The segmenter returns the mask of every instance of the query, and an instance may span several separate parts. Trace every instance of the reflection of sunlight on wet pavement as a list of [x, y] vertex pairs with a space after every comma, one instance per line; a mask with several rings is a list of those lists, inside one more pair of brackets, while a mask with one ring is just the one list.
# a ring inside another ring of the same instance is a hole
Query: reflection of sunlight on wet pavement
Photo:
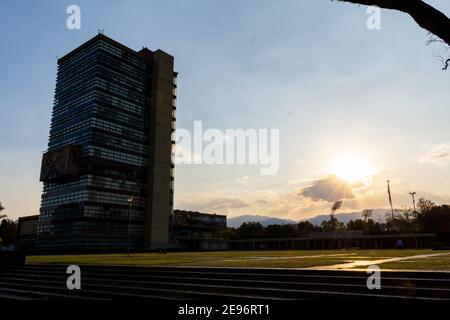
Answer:
[[354, 266], [354, 267], [368, 265], [373, 264], [372, 261], [368, 260], [357, 260], [359, 261], [354, 261], [354, 262], [350, 264]]
[[450, 253], [449, 252], [445, 253], [429, 254], [418, 255], [399, 257], [394, 257], [382, 259], [366, 260], [357, 260], [349, 261], [345, 263], [325, 266], [318, 266], [306, 268], [309, 269], [333, 270], [348, 269], [353, 269], [359, 267], [366, 267], [372, 265], [377, 265], [389, 262], [395, 262], [399, 261], [419, 259], [423, 259], [440, 256], [449, 255]]

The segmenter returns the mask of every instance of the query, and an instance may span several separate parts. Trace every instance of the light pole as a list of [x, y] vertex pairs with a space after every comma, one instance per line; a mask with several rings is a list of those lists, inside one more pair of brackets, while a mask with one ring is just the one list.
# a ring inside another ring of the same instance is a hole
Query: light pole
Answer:
[[333, 220], [334, 216], [336, 211], [341, 208], [343, 201], [344, 200], [340, 200], [338, 201], [337, 201], [333, 204], [330, 216], [330, 220]]
[[130, 254], [130, 233], [131, 215], [131, 210], [133, 201], [133, 197], [129, 197], [128, 200], [129, 206], [128, 223], [127, 241], [127, 255], [129, 258]]
[[372, 216], [372, 212], [374, 212], [370, 209], [366, 209], [362, 211], [362, 217], [363, 217], [365, 222], [367, 222], [368, 219]]
[[413, 205], [413, 210], [414, 210], [413, 212], [415, 216], [416, 214], [416, 209], [415, 198], [416, 192], [411, 192], [409, 193], [412, 197]]
[[394, 211], [392, 202], [392, 198], [390, 188], [390, 180], [387, 180], [387, 188], [389, 201], [391, 210], [392, 218], [393, 225], [395, 225]]

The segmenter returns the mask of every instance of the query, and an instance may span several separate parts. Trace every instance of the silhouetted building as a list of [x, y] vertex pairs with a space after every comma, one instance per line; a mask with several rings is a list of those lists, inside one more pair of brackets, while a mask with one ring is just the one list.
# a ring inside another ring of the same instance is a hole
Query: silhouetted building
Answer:
[[20, 217], [19, 216], [17, 226], [17, 237], [16, 246], [19, 250], [23, 250], [27, 251], [34, 250], [38, 223], [39, 219], [39, 215], [34, 215], [30, 216]]
[[175, 241], [180, 247], [188, 249], [215, 250], [228, 249], [227, 241], [222, 237], [221, 232], [226, 229], [226, 215], [207, 214], [194, 211], [174, 210], [173, 235]]
[[230, 250], [314, 250], [359, 249], [397, 249], [400, 239], [406, 248], [431, 248], [435, 245], [436, 237], [434, 233], [389, 234], [371, 235], [364, 235], [364, 231], [339, 231], [337, 232], [313, 232], [299, 237], [283, 238], [255, 239], [250, 239], [230, 240], [228, 243]]
[[[173, 69], [174, 61], [172, 56], [160, 50], [152, 51], [146, 48], [135, 51], [103, 35], [99, 34], [58, 60], [58, 69], [48, 149], [43, 156], [40, 180], [44, 182], [36, 245], [38, 249], [84, 250], [89, 249], [124, 249], [130, 244], [133, 249], [148, 249], [166, 247], [169, 241], [169, 221], [173, 208], [173, 174], [172, 149], [174, 143], [172, 137], [175, 128], [176, 74]], [[132, 239], [128, 243], [128, 229]], [[131, 207], [130, 228], [128, 224]]]

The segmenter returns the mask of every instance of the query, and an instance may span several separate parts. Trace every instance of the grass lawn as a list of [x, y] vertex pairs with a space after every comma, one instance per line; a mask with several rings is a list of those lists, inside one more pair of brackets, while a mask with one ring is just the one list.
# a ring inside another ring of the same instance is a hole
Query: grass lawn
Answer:
[[417, 270], [446, 271], [450, 271], [450, 255], [445, 255], [447, 256], [432, 257], [425, 259], [418, 259], [408, 260], [393, 262], [389, 262], [381, 265], [383, 268], [387, 269], [402, 270], [400, 269], [409, 270]]
[[[303, 251], [291, 250], [287, 251], [230, 251], [208, 252], [182, 252], [161, 254], [157, 253], [139, 253], [133, 254], [129, 257], [125, 254], [100, 254], [78, 255], [27, 256], [27, 264], [73, 264], [84, 265], [88, 264], [103, 265], [159, 266], [200, 266], [223, 267], [255, 267], [278, 268], [301, 268], [327, 266], [358, 261], [366, 261], [427, 254], [445, 253], [450, 251], [420, 250], [325, 250]], [[379, 266], [383, 269], [450, 270], [450, 255], [443, 256], [383, 263]]]

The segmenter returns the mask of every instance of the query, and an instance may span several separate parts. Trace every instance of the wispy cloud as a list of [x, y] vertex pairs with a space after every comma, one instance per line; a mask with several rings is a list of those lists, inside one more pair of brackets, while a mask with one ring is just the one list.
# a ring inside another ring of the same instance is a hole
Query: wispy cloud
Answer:
[[432, 149], [419, 160], [420, 163], [430, 163], [438, 165], [445, 165], [450, 164], [450, 143], [444, 143], [439, 145]]

